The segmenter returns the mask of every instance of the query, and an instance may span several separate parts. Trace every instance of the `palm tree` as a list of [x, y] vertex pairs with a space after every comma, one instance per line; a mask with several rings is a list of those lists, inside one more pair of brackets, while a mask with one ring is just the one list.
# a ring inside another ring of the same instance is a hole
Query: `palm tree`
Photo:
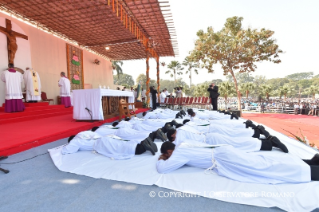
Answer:
[[261, 93], [266, 96], [266, 97], [269, 102], [269, 97], [272, 90], [272, 86], [270, 85], [261, 85]]
[[307, 94], [313, 95], [312, 96], [313, 100], [315, 99], [315, 94], [319, 92], [319, 90], [316, 86], [312, 85], [306, 90]]
[[291, 92], [292, 94], [292, 89], [289, 85], [285, 84], [283, 87], [279, 88], [280, 95], [284, 95], [284, 100], [286, 100], [287, 94], [288, 96]]
[[166, 74], [170, 74], [171, 77], [174, 77], [174, 88], [175, 86], [176, 78], [176, 74], [181, 75], [183, 74], [182, 70], [185, 68], [182, 68], [180, 63], [177, 61], [171, 61], [170, 64], [167, 65], [167, 66], [169, 70], [164, 73]]
[[235, 87], [234, 84], [227, 81], [223, 82], [219, 85], [219, 91], [221, 96], [225, 98], [225, 107], [227, 110], [227, 98], [231, 95], [236, 93]]
[[120, 75], [123, 74], [123, 71], [121, 67], [123, 65], [123, 61], [112, 61], [112, 65], [113, 71], [116, 70], [117, 74], [118, 79]]
[[248, 98], [249, 92], [255, 88], [256, 87], [254, 83], [250, 82], [246, 82], [248, 83], [244, 83], [240, 86], [240, 90], [246, 93], [246, 98]]
[[192, 69], [195, 68], [194, 71], [197, 75], [198, 74], [198, 70], [197, 69], [195, 69], [199, 67], [198, 63], [193, 63], [195, 62], [190, 61], [189, 57], [186, 57], [183, 62], [182, 65], [188, 67], [188, 69], [185, 74], [188, 74], [189, 72], [190, 84], [190, 88], [192, 84]]

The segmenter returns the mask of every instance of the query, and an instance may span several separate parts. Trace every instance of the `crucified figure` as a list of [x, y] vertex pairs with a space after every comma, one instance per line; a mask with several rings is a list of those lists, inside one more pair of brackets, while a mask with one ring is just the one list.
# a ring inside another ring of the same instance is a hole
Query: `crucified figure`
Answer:
[[18, 48], [16, 41], [16, 36], [12, 34], [2, 30], [1, 28], [0, 31], [0, 32], [4, 33], [7, 37], [8, 42], [7, 47], [8, 45], [8, 51], [9, 63], [14, 63], [15, 54]]
[[17, 32], [13, 31], [12, 28], [11, 21], [7, 19], [6, 20], [6, 27], [1, 27], [0, 25], [0, 32], [5, 34], [7, 37], [7, 44], [9, 61], [8, 62], [12, 64], [14, 64], [15, 55], [17, 51], [18, 47], [16, 39], [16, 37], [19, 37], [28, 40], [28, 38], [27, 36]]

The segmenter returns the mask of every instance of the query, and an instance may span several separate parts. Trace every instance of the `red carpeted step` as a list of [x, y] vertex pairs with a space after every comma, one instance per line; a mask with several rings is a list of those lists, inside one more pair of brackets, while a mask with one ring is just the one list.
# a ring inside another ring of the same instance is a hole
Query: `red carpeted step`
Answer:
[[[70, 113], [66, 115], [46, 114], [49, 115], [55, 115], [48, 118], [41, 118], [37, 119], [34, 115], [32, 119], [26, 121], [20, 122], [8, 123], [0, 125], [1, 136], [0, 143], [0, 155], [11, 155], [25, 150], [64, 138], [65, 138], [78, 133], [82, 131], [90, 129], [95, 126], [99, 126], [104, 123], [113, 121], [118, 120], [118, 116], [113, 118], [101, 121], [89, 122], [78, 122], [73, 120], [73, 116], [72, 112], [68, 111]], [[147, 109], [138, 109], [136, 114], [149, 110]]]

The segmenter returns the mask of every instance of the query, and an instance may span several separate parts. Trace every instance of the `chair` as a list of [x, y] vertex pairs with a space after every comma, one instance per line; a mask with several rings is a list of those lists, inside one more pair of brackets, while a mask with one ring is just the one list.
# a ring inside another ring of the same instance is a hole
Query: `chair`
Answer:
[[48, 99], [46, 93], [45, 92], [41, 92], [41, 98], [43, 102], [49, 102], [49, 105], [51, 101], [54, 102], [54, 100], [52, 99]]
[[163, 103], [160, 103], [160, 106], [163, 107], [167, 107], [168, 99], [170, 98], [165, 98]]
[[[119, 121], [121, 121], [123, 116], [127, 117], [131, 117], [133, 114], [136, 118], [136, 114], [134, 108], [135, 110], [135, 106], [134, 103], [127, 103], [125, 99], [120, 99], [119, 106]], [[129, 108], [131, 105], [132, 109]]]

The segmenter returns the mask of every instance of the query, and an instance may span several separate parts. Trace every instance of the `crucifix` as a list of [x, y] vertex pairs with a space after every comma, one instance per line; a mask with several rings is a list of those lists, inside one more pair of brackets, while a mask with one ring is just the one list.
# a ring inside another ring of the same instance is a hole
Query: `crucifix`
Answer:
[[11, 20], [6, 19], [6, 27], [4, 27], [0, 26], [0, 32], [4, 33], [7, 37], [7, 41], [8, 57], [8, 63], [10, 63], [14, 64], [15, 55], [18, 48], [18, 46], [16, 40], [17, 37], [22, 38], [28, 40], [28, 36], [22, 34], [14, 31], [13, 32], [12, 27]]

